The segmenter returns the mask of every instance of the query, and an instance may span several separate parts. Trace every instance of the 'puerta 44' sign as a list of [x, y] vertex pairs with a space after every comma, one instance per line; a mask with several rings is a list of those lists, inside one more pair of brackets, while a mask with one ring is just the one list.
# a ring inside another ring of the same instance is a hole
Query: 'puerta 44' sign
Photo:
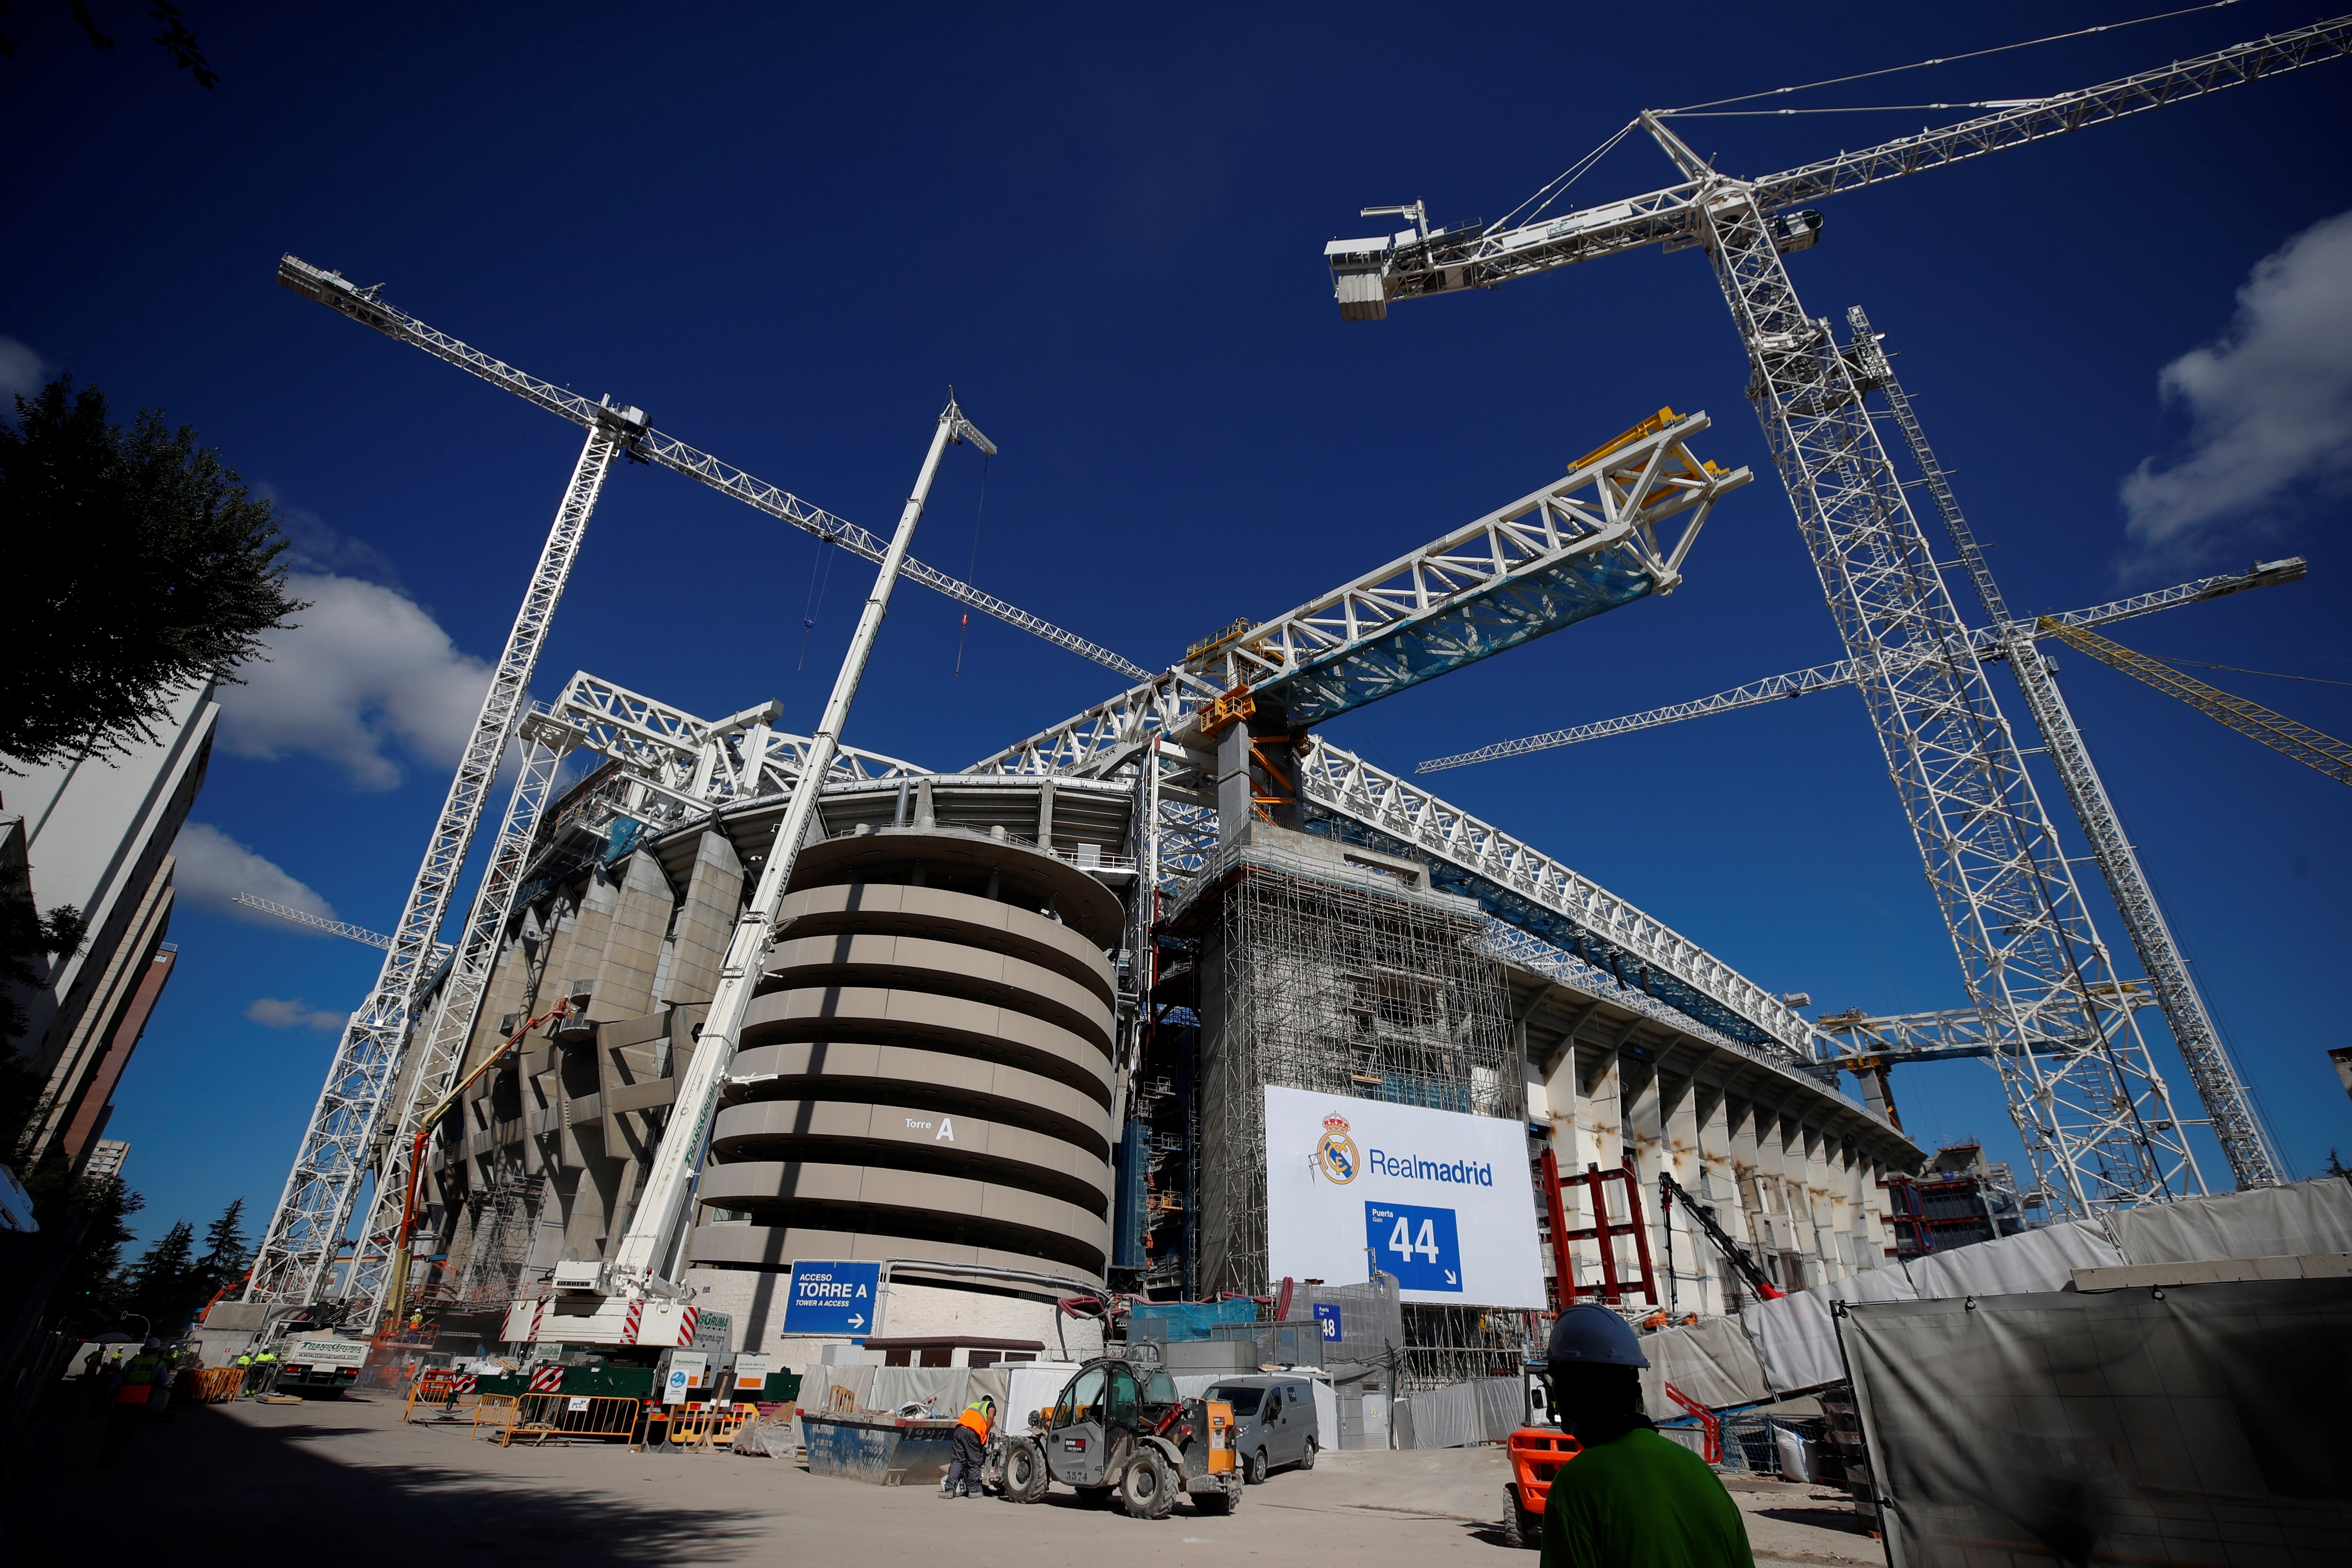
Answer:
[[1265, 1097], [1269, 1274], [1342, 1283], [1367, 1279], [1373, 1267], [1397, 1278], [1402, 1300], [1542, 1309], [1546, 1300], [1522, 1122], [1270, 1087]]

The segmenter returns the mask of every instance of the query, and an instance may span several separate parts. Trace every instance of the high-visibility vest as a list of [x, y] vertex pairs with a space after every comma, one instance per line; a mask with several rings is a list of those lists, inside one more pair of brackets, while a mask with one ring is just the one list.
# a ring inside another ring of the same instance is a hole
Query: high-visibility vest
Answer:
[[984, 1444], [989, 1434], [990, 1423], [987, 1413], [976, 1404], [966, 1408], [958, 1418], [958, 1426], [970, 1428]]
[[150, 1401], [153, 1386], [163, 1376], [164, 1363], [161, 1357], [143, 1354], [131, 1360], [124, 1365], [121, 1383], [117, 1388], [115, 1402], [119, 1405], [143, 1405]]

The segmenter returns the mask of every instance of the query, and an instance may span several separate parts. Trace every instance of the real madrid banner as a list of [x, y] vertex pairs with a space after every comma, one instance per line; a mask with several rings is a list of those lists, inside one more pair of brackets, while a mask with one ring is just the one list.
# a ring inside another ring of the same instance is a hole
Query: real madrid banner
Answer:
[[1547, 1306], [1524, 1125], [1515, 1121], [1268, 1086], [1265, 1096], [1269, 1275], [1317, 1279], [1337, 1284], [1366, 1279], [1374, 1267], [1397, 1278], [1402, 1300], [1540, 1309]]

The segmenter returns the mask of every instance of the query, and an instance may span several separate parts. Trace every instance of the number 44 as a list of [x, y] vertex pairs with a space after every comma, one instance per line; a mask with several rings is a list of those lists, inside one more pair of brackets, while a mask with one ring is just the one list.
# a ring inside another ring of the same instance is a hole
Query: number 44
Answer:
[[1409, 1221], [1406, 1215], [1400, 1215], [1387, 1244], [1389, 1249], [1409, 1261], [1415, 1253], [1423, 1254], [1430, 1264], [1436, 1263], [1441, 1253], [1435, 1237], [1433, 1220], [1425, 1217], [1422, 1220], [1417, 1237], [1409, 1234]]

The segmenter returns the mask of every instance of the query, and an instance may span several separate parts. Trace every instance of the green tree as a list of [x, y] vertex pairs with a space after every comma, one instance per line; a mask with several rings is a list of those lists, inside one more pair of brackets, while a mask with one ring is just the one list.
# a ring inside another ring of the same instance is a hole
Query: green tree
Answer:
[[34, 398], [16, 398], [16, 426], [0, 426], [0, 529], [20, 563], [39, 565], [14, 575], [3, 601], [13, 646], [0, 667], [0, 752], [24, 765], [121, 752], [152, 737], [175, 696], [192, 683], [262, 656], [262, 633], [285, 627], [302, 605], [286, 595], [278, 556], [287, 545], [267, 500], [255, 498], [189, 426], [169, 430], [155, 412], [142, 410], [129, 428], [111, 424], [105, 396], [61, 376]]
[[195, 1287], [193, 1226], [184, 1219], [173, 1225], [162, 1238], [153, 1243], [131, 1271], [124, 1295], [127, 1310], [147, 1320], [152, 1331], [168, 1338], [175, 1336], [182, 1319], [191, 1309], [189, 1300]]
[[50, 1310], [60, 1316], [59, 1327], [68, 1332], [95, 1333], [121, 1326], [121, 1315], [127, 1306], [128, 1281], [121, 1268], [121, 1248], [132, 1237], [127, 1220], [144, 1206], [143, 1197], [128, 1188], [120, 1175], [73, 1177], [60, 1158], [53, 1158], [24, 1176], [38, 1223], [44, 1231], [67, 1228], [78, 1219], [89, 1224], [78, 1254], [51, 1297]]
[[[87, 922], [74, 905], [58, 905], [44, 917], [35, 909], [25, 870], [10, 868], [0, 870], [0, 1049], [16, 1045], [26, 1032], [29, 1021], [16, 994], [18, 988], [36, 991], [47, 982], [47, 973], [35, 959], [64, 957], [78, 950], [87, 932]], [[0, 1148], [15, 1149], [34, 1107], [30, 1096], [37, 1091], [39, 1081], [26, 1066], [12, 1057], [0, 1057]]]
[[238, 1197], [208, 1226], [204, 1238], [205, 1250], [196, 1264], [197, 1286], [201, 1300], [207, 1301], [222, 1289], [233, 1288], [242, 1279], [251, 1260], [251, 1249], [242, 1227], [243, 1197]]

